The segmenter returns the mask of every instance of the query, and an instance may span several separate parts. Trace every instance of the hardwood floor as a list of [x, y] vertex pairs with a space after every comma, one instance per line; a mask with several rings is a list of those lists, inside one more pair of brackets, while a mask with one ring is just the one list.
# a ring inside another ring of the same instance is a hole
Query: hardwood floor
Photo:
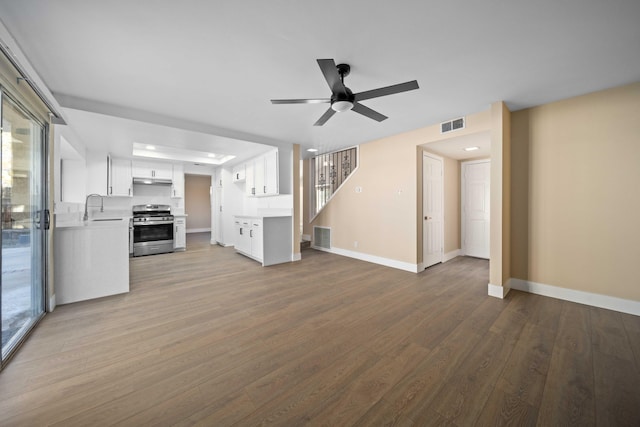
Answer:
[[417, 425], [578, 425], [640, 425], [640, 318], [633, 316], [514, 291], [504, 300], [487, 297], [488, 261], [461, 257], [415, 274], [308, 249], [300, 262], [264, 268], [230, 249], [209, 245], [207, 234], [188, 235], [188, 252], [134, 258], [131, 262], [131, 293], [62, 306], [47, 316], [0, 376], [0, 426], [201, 425], [209, 426], [238, 425]]

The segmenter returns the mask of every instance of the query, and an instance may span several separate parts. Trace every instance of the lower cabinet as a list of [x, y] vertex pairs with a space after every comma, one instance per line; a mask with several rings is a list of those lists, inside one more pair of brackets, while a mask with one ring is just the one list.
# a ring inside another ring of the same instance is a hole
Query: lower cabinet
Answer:
[[262, 263], [263, 266], [277, 264], [292, 261], [292, 216], [267, 216], [261, 217], [235, 216], [235, 248], [237, 252], [242, 254]]
[[174, 216], [174, 250], [186, 250], [186, 218], [182, 216]]

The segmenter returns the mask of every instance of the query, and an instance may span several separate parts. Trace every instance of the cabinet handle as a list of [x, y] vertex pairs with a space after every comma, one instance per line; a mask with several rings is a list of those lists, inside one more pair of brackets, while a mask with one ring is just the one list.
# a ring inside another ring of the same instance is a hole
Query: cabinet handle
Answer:
[[253, 237], [252, 232], [254, 230], [250, 230], [250, 237]]
[[128, 190], [128, 194], [130, 197], [131, 193], [131, 188], [129, 188]]
[[253, 186], [252, 189], [251, 194], [254, 195], [255, 195], [255, 189]]
[[244, 228], [240, 227], [239, 232], [240, 235], [243, 235], [243, 229]]
[[110, 188], [109, 194], [113, 194], [112, 186], [108, 187]]
[[265, 193], [267, 193], [266, 188], [266, 186], [264, 186], [263, 189], [263, 193], [267, 194]]

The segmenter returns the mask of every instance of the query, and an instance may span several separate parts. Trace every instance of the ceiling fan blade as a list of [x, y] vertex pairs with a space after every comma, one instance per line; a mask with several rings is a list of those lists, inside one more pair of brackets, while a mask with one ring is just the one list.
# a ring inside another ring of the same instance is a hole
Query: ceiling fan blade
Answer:
[[356, 102], [351, 110], [377, 121], [380, 122], [388, 118], [388, 117], [381, 114], [376, 111], [369, 108], [361, 104]]
[[329, 86], [333, 93], [345, 93], [346, 89], [339, 74], [334, 59], [317, 59], [318, 64]]
[[328, 119], [332, 117], [335, 113], [335, 111], [330, 107], [314, 124], [314, 126], [321, 126], [325, 124]]
[[360, 101], [374, 98], [408, 91], [417, 89], [419, 88], [418, 84], [416, 80], [412, 81], [403, 83], [380, 88], [362, 92], [358, 93], [354, 95], [356, 101]]
[[312, 104], [325, 103], [329, 103], [332, 101], [328, 98], [324, 98], [322, 99], [272, 99], [271, 102], [273, 104]]

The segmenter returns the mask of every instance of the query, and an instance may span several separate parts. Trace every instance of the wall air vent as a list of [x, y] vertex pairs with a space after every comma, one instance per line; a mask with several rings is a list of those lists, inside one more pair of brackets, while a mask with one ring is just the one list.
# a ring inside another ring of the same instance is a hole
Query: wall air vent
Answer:
[[445, 133], [456, 130], [463, 129], [465, 126], [465, 121], [464, 117], [456, 119], [450, 121], [444, 122], [441, 123], [441, 133]]
[[314, 226], [313, 247], [320, 249], [331, 249], [331, 229], [327, 227]]

